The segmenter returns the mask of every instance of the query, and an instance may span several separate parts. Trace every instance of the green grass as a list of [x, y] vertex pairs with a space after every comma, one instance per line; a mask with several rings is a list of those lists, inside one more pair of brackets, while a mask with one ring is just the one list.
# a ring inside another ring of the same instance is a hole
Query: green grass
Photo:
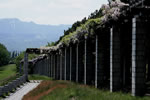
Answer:
[[142, 98], [138, 97], [134, 97], [129, 94], [127, 94], [120, 92], [111, 93], [111, 92], [104, 90], [95, 89], [94, 87], [84, 86], [82, 86], [78, 84], [70, 83], [66, 83], [67, 87], [68, 88], [61, 88], [63, 89], [58, 88], [54, 90], [54, 91], [50, 93], [46, 96], [44, 96], [39, 100], [150, 100], [150, 97], [144, 97]]
[[16, 74], [16, 65], [14, 64], [9, 64], [11, 65], [1, 66], [0, 69], [0, 86], [7, 84], [9, 81], [13, 80], [17, 77]]
[[29, 80], [50, 80], [52, 79], [46, 76], [38, 75], [29, 75], [28, 79], [29, 77]]
[[[31, 91], [25, 96], [23, 100], [31, 100], [39, 96], [40, 96], [39, 100], [150, 100], [150, 97], [133, 97], [129, 92], [128, 94], [120, 92], [114, 92], [112, 93], [108, 91], [110, 90], [103, 90], [97, 89], [91, 86], [88, 86], [75, 83], [66, 81], [60, 81], [50, 80], [48, 81], [44, 81], [35, 89]], [[47, 91], [52, 90], [49, 92]]]

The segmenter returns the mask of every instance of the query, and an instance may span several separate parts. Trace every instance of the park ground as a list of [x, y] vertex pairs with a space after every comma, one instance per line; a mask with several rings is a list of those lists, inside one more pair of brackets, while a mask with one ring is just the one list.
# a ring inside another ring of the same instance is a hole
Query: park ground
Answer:
[[16, 73], [17, 75], [16, 70], [16, 65], [14, 64], [8, 64], [10, 65], [1, 66], [0, 69], [0, 86], [2, 86], [6, 84], [12, 80], [13, 80], [17, 77]]
[[[35, 75], [29, 75], [29, 80], [43, 80], [40, 85], [39, 85], [34, 89], [24, 96], [23, 100], [150, 100], [150, 97], [132, 97], [130, 93], [114, 92], [112, 93], [108, 91], [110, 90], [105, 90], [97, 89], [92, 86], [89, 86], [72, 82], [68, 81], [53, 80], [50, 78], [45, 76]], [[0, 67], [0, 85], [3, 85], [7, 83], [7, 82], [12, 80], [16, 78], [16, 66], [15, 64], [11, 64], [9, 65], [5, 65], [7, 66]]]
[[[114, 92], [112, 93], [108, 91], [110, 90], [103, 90], [97, 89], [92, 86], [89, 86], [72, 82], [68, 81], [64, 81], [48, 79], [49, 78], [44, 77], [44, 81], [38, 86], [34, 89], [24, 96], [23, 100], [150, 100], [150, 97], [132, 97], [130, 93]], [[31, 77], [30, 75], [31, 79], [33, 79], [37, 76]], [[42, 76], [39, 78], [42, 79]], [[36, 79], [38, 79], [37, 77]]]

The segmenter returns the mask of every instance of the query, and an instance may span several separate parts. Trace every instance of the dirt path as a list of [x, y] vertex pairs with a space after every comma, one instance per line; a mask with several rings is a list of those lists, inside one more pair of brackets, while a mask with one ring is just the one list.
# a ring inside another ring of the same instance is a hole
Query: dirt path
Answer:
[[66, 85], [57, 85], [51, 88], [46, 91], [45, 91], [38, 95], [33, 97], [31, 97], [27, 99], [24, 100], [39, 100], [41, 97], [46, 95], [50, 93], [57, 88], [66, 88]]

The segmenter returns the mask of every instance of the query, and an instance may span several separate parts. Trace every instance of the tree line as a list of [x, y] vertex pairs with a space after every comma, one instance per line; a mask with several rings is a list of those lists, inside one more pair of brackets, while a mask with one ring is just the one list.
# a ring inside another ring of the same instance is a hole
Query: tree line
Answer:
[[4, 45], [0, 43], [0, 66], [8, 64], [10, 60], [10, 53]]
[[15, 63], [15, 58], [20, 55], [21, 52], [17, 51], [15, 51], [9, 52], [5, 46], [6, 45], [4, 45], [0, 43], [0, 66], [6, 65], [10, 63]]

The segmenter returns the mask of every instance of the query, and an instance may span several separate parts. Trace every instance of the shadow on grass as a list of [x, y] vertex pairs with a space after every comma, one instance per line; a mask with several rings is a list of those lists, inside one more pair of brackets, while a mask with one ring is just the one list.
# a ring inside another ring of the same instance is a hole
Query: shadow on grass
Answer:
[[28, 79], [29, 77], [29, 80], [52, 80], [52, 78], [46, 76], [40, 75], [33, 74], [29, 75]]

